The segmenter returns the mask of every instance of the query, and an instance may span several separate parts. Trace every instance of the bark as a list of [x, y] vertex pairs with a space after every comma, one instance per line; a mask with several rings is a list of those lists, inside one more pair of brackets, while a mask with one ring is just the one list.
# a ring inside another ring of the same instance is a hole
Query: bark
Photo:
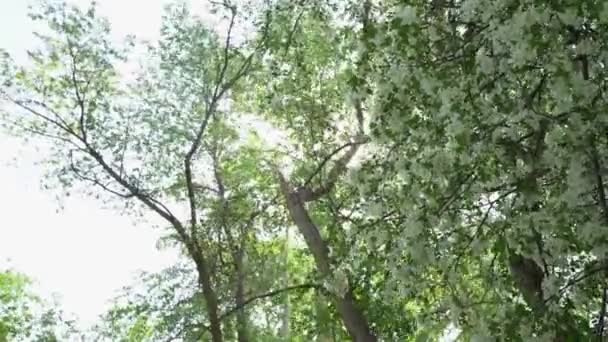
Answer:
[[[290, 316], [290, 312], [289, 293], [285, 291], [284, 304], [284, 309], [282, 315], [281, 337], [286, 341], [289, 341], [290, 331], [289, 320]], [[284, 275], [284, 283], [288, 285], [290, 281], [289, 276], [288, 258], [289, 256], [289, 227], [286, 227], [285, 232], [284, 259], [285, 264]]]
[[370, 329], [367, 321], [361, 310], [357, 306], [356, 300], [353, 295], [351, 287], [349, 288], [342, 298], [336, 298], [335, 302], [337, 310], [344, 322], [351, 337], [357, 342], [368, 342], [377, 341], [377, 339]]
[[[312, 221], [305, 207], [299, 191], [291, 191], [290, 186], [281, 174], [279, 174], [281, 189], [286, 200], [287, 207], [291, 217], [294, 222], [303, 236], [308, 247], [312, 254], [319, 272], [324, 276], [331, 276], [331, 265], [328, 248], [326, 243], [321, 236], [318, 228]], [[354, 341], [359, 342], [374, 342], [378, 340], [371, 331], [368, 323], [361, 310], [357, 307], [356, 302], [349, 284], [347, 292], [341, 297], [335, 295], [333, 301], [338, 312], [349, 334]]]
[[538, 314], [542, 314], [544, 310], [544, 306], [542, 284], [544, 277], [544, 273], [541, 267], [533, 260], [522, 256], [510, 250], [509, 255], [509, 269], [515, 284], [524, 298], [527, 304]]
[[209, 329], [212, 338], [212, 342], [223, 342], [223, 336], [221, 327], [221, 323], [218, 312], [218, 303], [216, 294], [211, 284], [211, 277], [205, 260], [199, 256], [194, 258], [198, 274], [199, 285], [201, 288], [206, 302], [206, 306], [209, 323]]
[[245, 275], [243, 261], [243, 251], [241, 250], [236, 253], [235, 267], [236, 265], [236, 278], [235, 299], [236, 305], [239, 309], [236, 314], [237, 316], [237, 328], [238, 342], [249, 342], [248, 327], [248, 319], [245, 307], [245, 295], [244, 291], [245, 281]]

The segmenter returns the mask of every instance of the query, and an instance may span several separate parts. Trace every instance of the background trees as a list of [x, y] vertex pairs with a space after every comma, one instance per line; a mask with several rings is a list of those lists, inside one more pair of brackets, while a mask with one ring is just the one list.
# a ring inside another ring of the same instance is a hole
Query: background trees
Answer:
[[68, 317], [56, 304], [48, 302], [35, 295], [31, 287], [31, 280], [25, 275], [12, 270], [2, 270], [0, 274], [0, 341], [30, 341], [45, 342], [60, 341], [70, 338], [74, 340], [80, 337], [79, 333], [74, 326], [74, 320]]
[[[31, 52], [32, 66], [16, 67], [4, 56], [1, 91], [6, 123], [14, 134], [53, 141], [53, 153], [47, 157], [51, 180], [66, 189], [75, 187], [139, 213], [146, 210], [161, 216], [168, 226], [166, 242], [182, 248], [188, 264], [141, 278], [146, 293], [142, 298], [135, 289], [124, 293], [128, 303], [117, 302], [97, 331], [104, 337], [131, 340], [274, 340], [278, 339], [437, 340], [451, 326], [465, 340], [500, 338], [507, 340], [586, 340], [603, 333], [605, 311], [606, 231], [608, 220], [606, 189], [607, 122], [605, 113], [606, 5], [599, 1], [399, 1], [276, 1], [213, 3], [221, 25], [209, 27], [180, 4], [167, 7], [159, 41], [141, 45], [131, 40], [117, 48], [108, 38], [109, 24], [96, 15], [94, 6], [84, 10], [61, 4], [42, 4], [31, 18], [48, 23], [50, 31], [39, 35], [42, 49]], [[134, 48], [145, 52], [135, 73], [124, 71]]]

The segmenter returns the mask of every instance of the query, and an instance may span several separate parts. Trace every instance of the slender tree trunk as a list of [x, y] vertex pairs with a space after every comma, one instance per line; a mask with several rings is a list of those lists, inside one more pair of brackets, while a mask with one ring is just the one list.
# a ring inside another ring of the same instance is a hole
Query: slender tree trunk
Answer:
[[217, 297], [211, 283], [211, 277], [205, 260], [200, 257], [194, 257], [197, 268], [199, 284], [200, 285], [206, 302], [206, 306], [209, 322], [209, 329], [212, 338], [212, 342], [223, 342], [223, 338], [220, 319], [218, 313], [218, 306]]
[[236, 254], [235, 267], [236, 265], [236, 278], [235, 299], [236, 305], [239, 309], [236, 314], [237, 316], [237, 328], [238, 342], [249, 342], [248, 327], [248, 319], [245, 307], [245, 275], [243, 261], [243, 251], [241, 248]]
[[[306, 210], [298, 192], [293, 192], [283, 178], [281, 186], [287, 205], [289, 211], [292, 218], [305, 240], [307, 245], [313, 256], [317, 267], [323, 276], [330, 276], [331, 272], [328, 248], [317, 227], [312, 221]], [[355, 298], [352, 293], [352, 289], [349, 284], [348, 290], [342, 297], [334, 296], [334, 303], [349, 334], [354, 341], [359, 342], [375, 342], [378, 340], [371, 331], [368, 323], [361, 310], [357, 307]]]
[[[282, 320], [281, 335], [284, 341], [289, 341], [290, 330], [289, 323], [290, 312], [289, 303], [289, 290], [284, 293], [285, 298], [283, 314]], [[284, 275], [284, 284], [289, 284], [289, 268], [288, 264], [289, 248], [289, 227], [285, 227], [285, 237], [284, 256], [283, 256], [285, 264]]]

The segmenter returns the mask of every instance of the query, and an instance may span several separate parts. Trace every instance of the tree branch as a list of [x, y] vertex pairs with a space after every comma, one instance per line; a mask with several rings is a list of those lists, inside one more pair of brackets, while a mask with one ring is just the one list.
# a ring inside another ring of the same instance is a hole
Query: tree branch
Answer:
[[[69, 125], [59, 114], [54, 111], [50, 110], [50, 107], [43, 103], [31, 100], [19, 100], [12, 97], [4, 92], [1, 94], [11, 102], [35, 116], [48, 123], [78, 140], [84, 145], [81, 149], [95, 160], [109, 176], [124, 188], [129, 191], [131, 197], [135, 197], [148, 207], [165, 219], [173, 226], [181, 237], [187, 241], [184, 229], [180, 221], [172, 214], [168, 208], [158, 201], [141, 192], [137, 187], [127, 181], [123, 176], [118, 173], [107, 163], [103, 157], [89, 142], [86, 136], [81, 135], [72, 129]], [[32, 103], [48, 110], [59, 119], [54, 119], [29, 106], [28, 103]], [[115, 191], [108, 191], [112, 193], [124, 197], [126, 196]]]
[[[275, 296], [285, 292], [297, 290], [304, 290], [312, 288], [322, 290], [322, 286], [315, 284], [308, 283], [306, 284], [296, 285], [290, 286], [272, 291], [262, 294], [251, 297], [246, 300], [240, 305], [236, 305], [225, 312], [218, 317], [220, 321], [225, 319], [231, 315], [235, 313], [244, 307], [258, 300]], [[210, 326], [204, 325], [201, 333], [198, 338], [199, 340], [205, 332], [210, 330]]]
[[239, 79], [245, 75], [257, 50], [251, 53], [241, 66], [234, 76], [226, 82], [224, 82], [227, 70], [231, 60], [229, 54], [231, 37], [237, 12], [235, 6], [231, 5], [224, 1], [222, 5], [229, 9], [231, 13], [230, 21], [223, 51], [223, 60], [222, 65], [218, 72], [215, 89], [207, 108], [202, 122], [198, 129], [193, 142], [184, 159], [184, 165], [186, 182], [187, 194], [189, 201], [191, 223], [193, 228], [198, 222], [195, 205], [196, 198], [194, 189], [192, 171], [192, 159], [201, 146], [204, 133], [211, 118], [214, 114], [219, 101], [224, 95]]
[[[79, 141], [83, 142], [83, 138], [79, 135], [72, 129], [69, 126], [62, 118], [58, 118], [58, 121], [44, 114], [28, 105], [27, 103], [32, 103], [38, 105], [37, 101], [21, 100], [15, 99], [4, 92], [3, 94], [8, 100], [14, 104], [30, 113], [46, 122], [51, 124], [63, 131], [69, 135], [76, 137]], [[43, 108], [47, 108], [44, 105]]]
[[608, 290], [605, 285], [602, 289], [602, 298], [601, 305], [602, 305], [599, 313], [598, 326], [598, 336], [601, 342], [602, 341], [603, 341], [604, 330], [606, 311], [606, 307], [608, 299], [608, 294], [607, 292]]
[[596, 179], [596, 184], [598, 195], [598, 201], [600, 208], [604, 224], [608, 225], [608, 206], [602, 173], [602, 168], [600, 162], [599, 155], [596, 148], [595, 143], [592, 138], [590, 143], [591, 155], [591, 159], [593, 167], [593, 171]]
[[220, 315], [220, 320], [222, 320], [241, 309], [243, 307], [257, 300], [272, 297], [280, 294], [285, 292], [297, 290], [305, 290], [313, 288], [316, 289], [320, 289], [321, 287], [320, 285], [309, 283], [306, 284], [294, 285], [272, 291], [254, 296], [247, 299], [240, 305], [235, 306], [224, 313]]
[[[361, 139], [363, 140], [353, 141], [341, 146], [325, 157], [323, 161], [319, 164], [315, 170], [308, 178], [303, 186], [298, 191], [300, 198], [303, 202], [308, 202], [313, 201], [323, 196], [332, 190], [340, 176], [346, 171], [346, 166], [357, 152], [360, 146], [368, 141], [367, 139]], [[351, 148], [340, 158], [335, 162], [332, 168], [329, 172], [327, 182], [314, 189], [309, 186], [313, 178], [319, 173], [332, 157], [347, 147]]]
[[8, 125], [26, 132], [41, 136], [49, 139], [54, 140], [60, 141], [73, 146], [78, 150], [82, 150], [82, 147], [75, 143], [74, 141], [67, 138], [49, 133], [30, 127], [25, 126], [20, 123], [10, 120], [12, 121], [8, 121]]
[[545, 304], [551, 301], [556, 299], [560, 299], [563, 293], [571, 287], [596, 274], [599, 272], [608, 270], [608, 263], [605, 261], [595, 261], [588, 265], [586, 269], [581, 271], [571, 279], [562, 287], [558, 291], [558, 292], [550, 296], [546, 299], [544, 301]]
[[216, 80], [216, 84], [215, 89], [213, 94], [213, 98], [216, 98], [220, 94], [223, 87], [223, 80], [229, 64], [230, 60], [229, 56], [230, 44], [232, 36], [232, 31], [234, 27], [237, 11], [235, 5], [230, 5], [225, 1], [221, 4], [230, 11], [231, 15], [224, 47], [223, 52], [223, 63], [218, 73]]
[[80, 171], [75, 165], [73, 161], [73, 150], [70, 150], [69, 154], [70, 162], [70, 168], [79, 179], [90, 182], [100, 187], [105, 191], [125, 199], [132, 198], [134, 195], [131, 193], [121, 193], [117, 191], [110, 188], [108, 184], [104, 184], [96, 178], [92, 178], [85, 175], [80, 172]]
[[87, 141], [87, 135], [85, 127], [86, 112], [85, 107], [85, 103], [84, 98], [85, 94], [81, 93], [79, 88], [77, 79], [76, 60], [76, 56], [73, 50], [72, 42], [68, 38], [67, 42], [68, 50], [71, 60], [71, 64], [70, 73], [72, 83], [78, 106], [80, 111], [79, 120], [79, 126], [83, 139]]

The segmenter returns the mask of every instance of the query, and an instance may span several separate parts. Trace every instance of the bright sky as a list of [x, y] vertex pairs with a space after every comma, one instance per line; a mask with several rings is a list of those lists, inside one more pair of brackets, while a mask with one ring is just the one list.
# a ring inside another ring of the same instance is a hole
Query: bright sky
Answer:
[[[62, 305], [67, 311], [75, 313], [85, 326], [93, 323], [119, 288], [131, 282], [134, 270], [154, 271], [170, 265], [177, 257], [174, 251], [156, 251], [155, 244], [160, 232], [152, 229], [149, 223], [134, 224], [132, 219], [102, 208], [103, 204], [93, 199], [75, 196], [63, 202], [65, 210], [57, 212], [59, 206], [53, 194], [40, 189], [40, 180], [44, 173], [41, 167], [34, 164], [41, 156], [32, 146], [20, 146], [19, 141], [0, 134], [0, 208], [3, 217], [0, 226], [0, 269], [12, 267], [34, 278], [38, 288], [43, 294], [56, 293], [60, 295]], [[98, 0], [99, 12], [110, 20], [115, 35], [119, 38], [127, 34], [135, 34], [138, 38], [153, 39], [157, 37], [163, 5], [170, 1], [156, 0]], [[0, 0], [0, 48], [7, 49], [19, 64], [26, 57], [25, 50], [35, 45], [31, 24], [26, 16], [29, 0]], [[86, 0], [73, 0], [74, 3], [87, 4]], [[17, 163], [11, 162], [17, 157]]]

